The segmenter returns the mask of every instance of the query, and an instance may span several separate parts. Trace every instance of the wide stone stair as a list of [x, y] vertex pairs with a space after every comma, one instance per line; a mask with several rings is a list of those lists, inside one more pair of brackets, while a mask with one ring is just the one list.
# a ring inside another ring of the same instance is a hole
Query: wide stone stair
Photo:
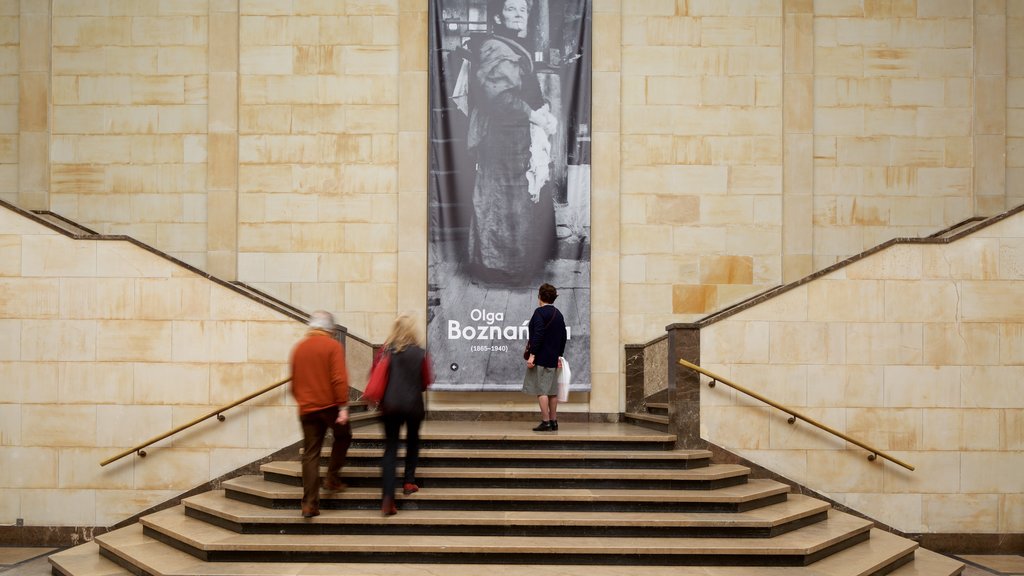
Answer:
[[298, 513], [301, 494], [299, 462], [279, 461], [262, 465], [260, 476], [243, 476], [224, 482], [221, 489], [186, 498], [181, 505], [145, 517], [137, 524], [98, 536], [92, 542], [51, 556], [54, 573], [81, 576], [129, 574], [192, 576], [293, 574], [469, 576], [500, 570], [504, 576], [553, 574], [597, 576], [627, 574], [728, 576], [741, 574], [868, 575], [958, 575], [963, 565], [917, 547], [916, 543], [874, 528], [872, 522], [831, 509], [827, 502], [792, 493], [787, 485], [770, 480], [750, 479], [745, 466], [712, 464], [709, 451], [672, 449], [674, 436], [627, 424], [564, 424], [558, 433], [533, 433], [525, 422], [426, 422], [417, 478], [421, 491], [398, 498], [399, 515], [381, 517], [379, 465], [383, 437], [379, 425], [358, 429], [342, 476], [350, 488], [322, 496], [322, 515], [306, 520]]

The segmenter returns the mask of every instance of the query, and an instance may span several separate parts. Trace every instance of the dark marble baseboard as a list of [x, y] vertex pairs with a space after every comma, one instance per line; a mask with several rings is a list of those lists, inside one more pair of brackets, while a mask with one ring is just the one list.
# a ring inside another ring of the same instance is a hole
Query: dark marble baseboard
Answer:
[[[540, 420], [539, 407], [536, 411], [526, 412], [463, 411], [442, 411], [428, 410], [426, 420], [445, 421], [453, 422], [491, 421], [496, 420], [518, 422], [535, 422]], [[559, 412], [558, 417], [559, 422], [580, 423], [592, 422], [599, 423], [614, 423], [622, 421], [621, 414], [617, 413], [589, 413]]]

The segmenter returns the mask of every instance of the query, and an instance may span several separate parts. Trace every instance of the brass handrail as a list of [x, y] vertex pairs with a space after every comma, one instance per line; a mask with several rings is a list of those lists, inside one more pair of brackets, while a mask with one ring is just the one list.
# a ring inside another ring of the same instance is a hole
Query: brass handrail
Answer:
[[101, 467], [111, 463], [130, 454], [137, 452], [140, 457], [146, 457], [146, 452], [142, 449], [148, 446], [210, 418], [216, 416], [218, 420], [223, 421], [225, 418], [222, 413], [227, 410], [265, 393], [277, 388], [289, 382], [292, 379], [289, 377], [250, 394], [231, 403], [223, 406], [207, 414], [150, 439], [143, 443], [105, 460], [100, 463]]
[[787, 421], [793, 425], [798, 418], [827, 432], [839, 437], [868, 451], [868, 460], [873, 461], [880, 456], [911, 471], [916, 470], [913, 466], [867, 444], [851, 437], [797, 411], [766, 398], [759, 394], [683, 359], [679, 359], [678, 364], [696, 371], [712, 379], [708, 386], [714, 387], [716, 382], [720, 382], [790, 415]]

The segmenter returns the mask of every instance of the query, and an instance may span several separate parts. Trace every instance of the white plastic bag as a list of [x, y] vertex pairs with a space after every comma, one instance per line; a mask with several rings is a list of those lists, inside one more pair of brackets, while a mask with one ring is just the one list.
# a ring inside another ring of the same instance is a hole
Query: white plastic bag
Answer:
[[558, 387], [558, 402], [565, 402], [568, 400], [569, 392], [569, 386], [571, 378], [571, 371], [568, 362], [562, 357], [560, 357], [561, 367], [558, 371], [557, 377]]

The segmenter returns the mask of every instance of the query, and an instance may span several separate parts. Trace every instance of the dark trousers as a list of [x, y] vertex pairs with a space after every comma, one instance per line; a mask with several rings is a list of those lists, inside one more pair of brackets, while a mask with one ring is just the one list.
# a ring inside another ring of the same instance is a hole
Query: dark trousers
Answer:
[[419, 436], [419, 431], [423, 416], [418, 415], [414, 416], [403, 414], [386, 414], [382, 417], [385, 433], [385, 448], [382, 460], [382, 494], [385, 499], [394, 497], [396, 480], [396, 460], [401, 428], [404, 423], [406, 427], [406, 451], [404, 473], [404, 483], [415, 483], [415, 473], [418, 462], [420, 441]]
[[326, 478], [334, 478], [344, 465], [346, 457], [352, 439], [351, 424], [340, 425], [336, 421], [340, 410], [337, 406], [326, 409], [300, 415], [304, 439], [303, 445], [304, 451], [302, 461], [303, 493], [302, 506], [307, 509], [317, 509], [319, 505], [319, 492], [320, 486], [319, 465], [320, 455], [327, 429], [332, 429], [334, 440]]

